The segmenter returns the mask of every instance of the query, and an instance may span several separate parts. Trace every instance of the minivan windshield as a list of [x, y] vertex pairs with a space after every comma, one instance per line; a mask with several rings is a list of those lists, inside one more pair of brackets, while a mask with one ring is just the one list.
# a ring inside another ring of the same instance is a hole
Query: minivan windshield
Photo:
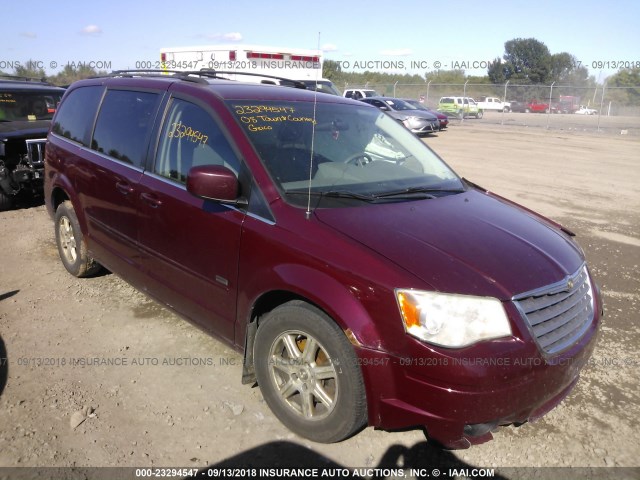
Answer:
[[[273, 101], [243, 101], [229, 100], [228, 104], [243, 127], [268, 171], [288, 202], [301, 206], [306, 205], [304, 196], [308, 194], [342, 199], [334, 205], [373, 201], [396, 201], [415, 198], [430, 198], [464, 191], [464, 186], [458, 176], [431, 150], [418, 138], [395, 119], [376, 108], [349, 104]], [[323, 202], [323, 206], [333, 206], [332, 202]]]

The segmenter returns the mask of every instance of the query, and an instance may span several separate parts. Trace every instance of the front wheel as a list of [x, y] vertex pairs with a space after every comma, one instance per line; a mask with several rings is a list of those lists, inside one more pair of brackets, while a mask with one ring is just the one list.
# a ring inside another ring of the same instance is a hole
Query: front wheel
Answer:
[[256, 377], [266, 403], [283, 424], [298, 435], [317, 442], [326, 443], [338, 442], [349, 437], [367, 424], [367, 409], [364, 383], [355, 352], [343, 332], [324, 312], [303, 301], [291, 301], [275, 309], [261, 320], [257, 331], [254, 352]]
[[483, 118], [483, 111], [478, 111], [476, 115], [476, 118], [479, 119]]
[[56, 210], [55, 219], [55, 234], [59, 255], [63, 264], [69, 273], [77, 277], [84, 277], [92, 275], [98, 272], [101, 268], [100, 264], [94, 261], [87, 253], [87, 249], [79, 223], [73, 207], [70, 201], [65, 201], [60, 204]]

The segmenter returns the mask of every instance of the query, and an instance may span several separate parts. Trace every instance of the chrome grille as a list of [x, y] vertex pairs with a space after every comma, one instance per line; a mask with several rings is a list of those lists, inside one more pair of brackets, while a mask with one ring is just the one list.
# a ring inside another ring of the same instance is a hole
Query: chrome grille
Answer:
[[27, 160], [32, 167], [36, 168], [44, 168], [44, 157], [46, 138], [42, 139], [38, 139], [26, 140], [27, 154]]
[[586, 267], [584, 266], [573, 275], [558, 283], [530, 292], [519, 295], [513, 298], [514, 302], [527, 322], [539, 347], [547, 354], [554, 354], [567, 348], [577, 341], [586, 331], [594, 318], [594, 306], [593, 293]]

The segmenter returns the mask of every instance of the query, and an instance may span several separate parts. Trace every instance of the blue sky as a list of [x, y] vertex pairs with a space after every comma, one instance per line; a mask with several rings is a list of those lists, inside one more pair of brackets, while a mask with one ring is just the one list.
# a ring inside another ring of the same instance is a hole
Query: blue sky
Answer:
[[126, 1], [58, 2], [36, 0], [21, 2], [6, 2], [2, 8], [3, 27], [0, 36], [0, 70], [12, 71], [11, 65], [31, 59], [40, 62], [48, 73], [57, 73], [66, 62], [103, 62], [112, 69], [134, 68], [137, 62], [158, 60], [160, 47], [186, 46], [204, 44], [239, 43], [315, 49], [319, 42], [327, 58], [352, 66], [357, 62], [403, 61], [402, 73], [425, 73], [411, 70], [411, 62], [421, 62], [431, 69], [437, 60], [445, 69], [468, 61], [467, 73], [484, 74], [487, 70], [470, 68], [503, 55], [505, 41], [515, 38], [535, 38], [545, 43], [552, 53], [570, 52], [600, 81], [617, 70], [611, 62], [640, 62], [640, 1], [622, 0], [608, 4], [593, 0], [517, 1], [495, 0], [491, 2], [410, 0], [391, 2], [361, 2], [325, 0], [318, 2], [304, 2], [289, 0], [256, 2], [247, 0], [221, 1]]

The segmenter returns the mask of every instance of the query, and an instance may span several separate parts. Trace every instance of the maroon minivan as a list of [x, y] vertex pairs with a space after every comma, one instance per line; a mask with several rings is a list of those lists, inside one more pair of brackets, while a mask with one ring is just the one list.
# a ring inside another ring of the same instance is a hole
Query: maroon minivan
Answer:
[[368, 425], [386, 429], [425, 427], [428, 438], [448, 448], [462, 448], [489, 440], [497, 426], [534, 420], [553, 408], [571, 391], [593, 350], [603, 308], [599, 292], [572, 233], [554, 222], [460, 178], [429, 147], [386, 113], [361, 102], [290, 87], [241, 83], [216, 78], [213, 73], [160, 75], [117, 71], [110, 76], [77, 82], [68, 89], [54, 118], [46, 149], [45, 193], [62, 262], [72, 275], [87, 276], [104, 267], [245, 354], [242, 382], [259, 386], [273, 413], [293, 432], [317, 442], [339, 442]]

